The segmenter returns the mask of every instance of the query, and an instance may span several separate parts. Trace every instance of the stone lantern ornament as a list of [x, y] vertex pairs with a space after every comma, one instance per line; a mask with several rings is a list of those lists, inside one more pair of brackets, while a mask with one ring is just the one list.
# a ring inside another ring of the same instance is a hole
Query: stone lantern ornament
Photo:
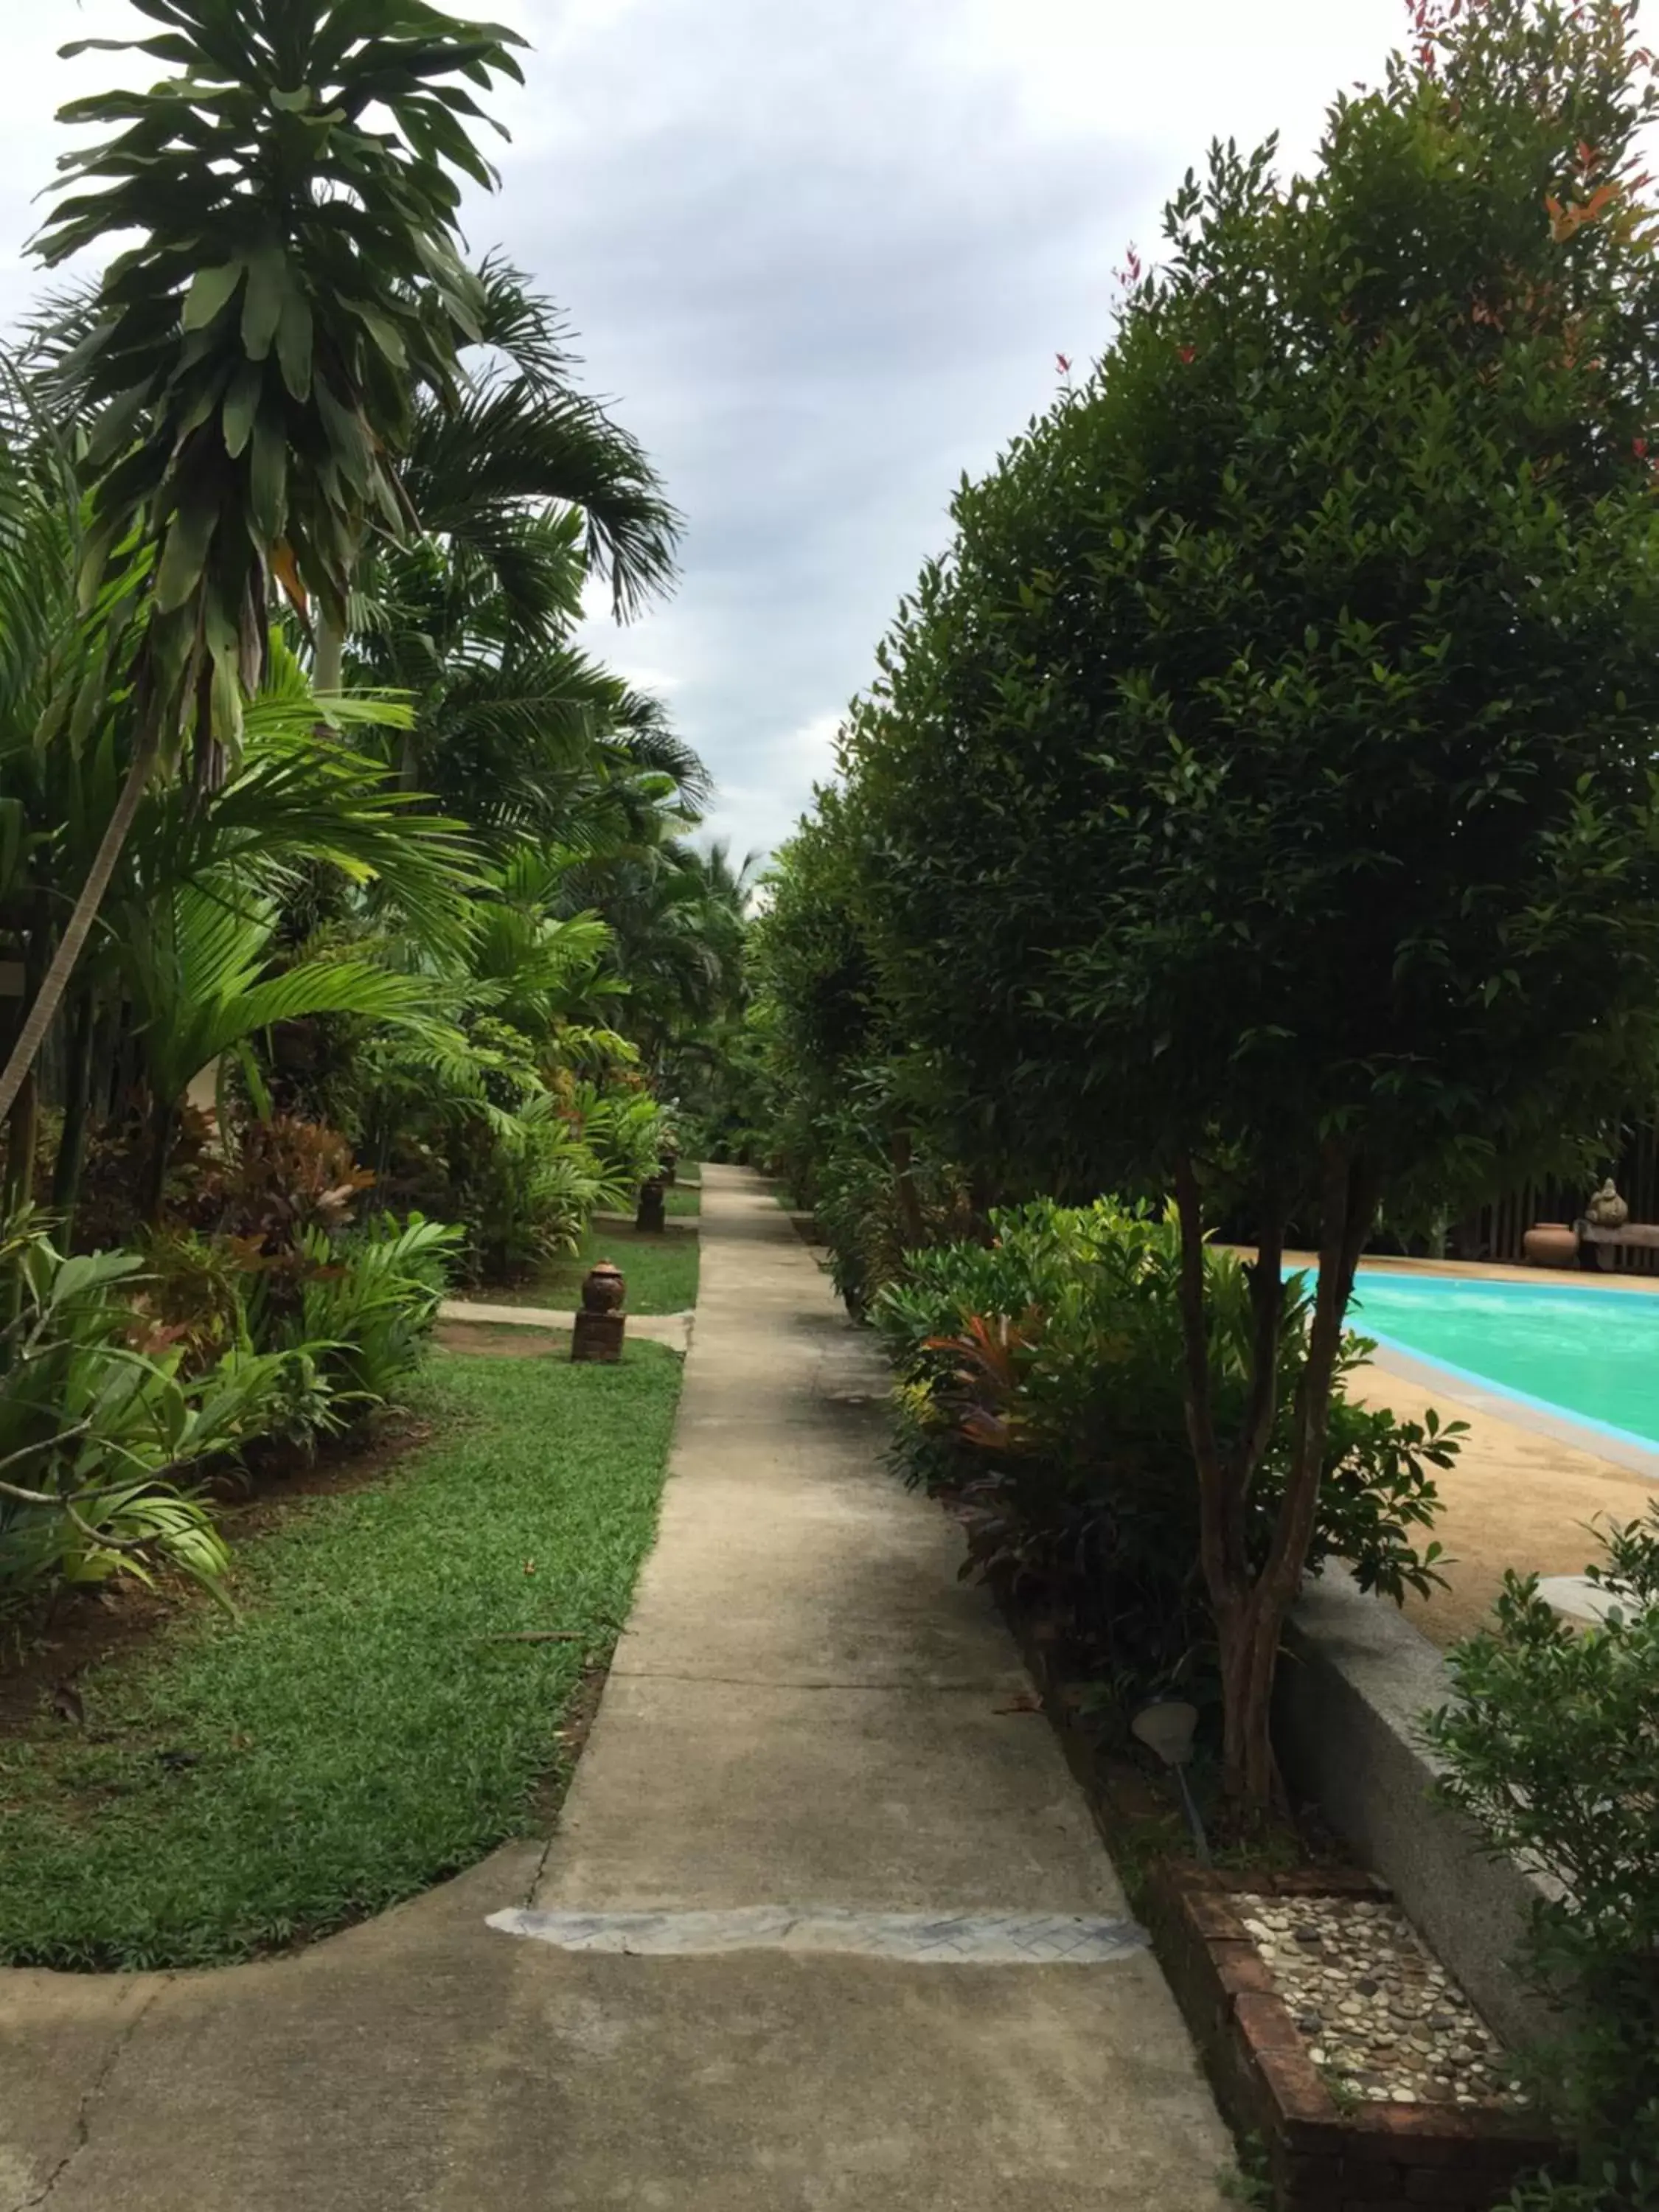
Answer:
[[1586, 1208], [1586, 1218], [1594, 1226], [1612, 1230], [1622, 1229], [1626, 1224], [1629, 1217], [1629, 1205], [1617, 1190], [1613, 1178], [1608, 1177], [1589, 1200]]
[[665, 1194], [663, 1179], [659, 1176], [644, 1182], [641, 1188], [635, 1221], [636, 1231], [647, 1233], [664, 1233], [665, 1230]]
[[625, 1279], [620, 1269], [610, 1260], [601, 1260], [585, 1279], [581, 1289], [582, 1309], [574, 1317], [570, 1357], [573, 1362], [598, 1362], [614, 1364], [619, 1359], [625, 1328]]

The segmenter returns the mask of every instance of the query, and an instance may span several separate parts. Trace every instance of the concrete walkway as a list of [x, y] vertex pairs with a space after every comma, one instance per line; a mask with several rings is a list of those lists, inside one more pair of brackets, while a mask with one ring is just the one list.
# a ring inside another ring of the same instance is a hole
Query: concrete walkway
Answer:
[[[503, 1851], [438, 1892], [292, 1959], [206, 1975], [108, 1979], [0, 1975], [0, 2212], [1213, 2212], [1228, 2146], [1157, 1966], [1122, 1924], [1122, 1896], [1043, 1720], [1016, 1705], [1024, 1677], [988, 1601], [955, 1578], [960, 1546], [946, 1519], [879, 1471], [881, 1376], [790, 1226], [751, 1176], [706, 1172], [702, 1291], [661, 1531], [556, 1838]], [[917, 1923], [1008, 1923], [1105, 1930], [1100, 1964], [938, 1964], [917, 1955]], [[616, 1937], [612, 1912], [653, 1916], [644, 1955], [566, 1947], [576, 1923]], [[900, 1915], [908, 1952], [883, 1948]]]

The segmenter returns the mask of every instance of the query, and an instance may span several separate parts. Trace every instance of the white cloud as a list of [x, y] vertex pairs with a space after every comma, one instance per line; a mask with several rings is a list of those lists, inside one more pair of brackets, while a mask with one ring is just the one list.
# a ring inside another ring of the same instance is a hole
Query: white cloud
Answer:
[[742, 781], [726, 781], [706, 824], [706, 835], [727, 842], [734, 855], [770, 851], [785, 840], [810, 805], [814, 787], [829, 781], [833, 772], [835, 740], [842, 718], [837, 713], [821, 714], [760, 747], [754, 771]]
[[[599, 619], [583, 624], [584, 643], [665, 696], [722, 787], [713, 826], [741, 849], [784, 836], [828, 764], [833, 711], [869, 679], [873, 646], [923, 559], [945, 542], [949, 494], [961, 472], [978, 471], [1053, 393], [1056, 351], [1084, 362], [1108, 337], [1112, 270], [1128, 240], [1155, 246], [1161, 203], [1216, 135], [1253, 143], [1279, 127], [1288, 163], [1305, 162], [1334, 94], [1358, 77], [1374, 81], [1408, 23], [1399, 0], [495, 0], [487, 9], [531, 36], [527, 87], [491, 99], [514, 141], [489, 145], [504, 175], [500, 197], [469, 196], [466, 227], [477, 250], [501, 240], [562, 304], [579, 331], [588, 379], [653, 453], [688, 523], [678, 596], [623, 633]], [[9, 126], [0, 143], [0, 245], [17, 247], [40, 216], [28, 204], [64, 140], [49, 118], [60, 98], [116, 80], [124, 66], [106, 54], [66, 67], [51, 58], [59, 38], [145, 31], [127, 0], [9, 0], [4, 31]], [[16, 260], [0, 267], [0, 317], [15, 311], [37, 282]]]

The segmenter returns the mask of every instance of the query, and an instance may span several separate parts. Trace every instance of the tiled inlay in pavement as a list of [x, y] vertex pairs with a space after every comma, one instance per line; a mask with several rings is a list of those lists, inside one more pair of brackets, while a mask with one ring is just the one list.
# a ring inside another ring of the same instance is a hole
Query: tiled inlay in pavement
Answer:
[[760, 1949], [800, 1953], [834, 1953], [923, 1964], [1084, 1965], [1108, 1963], [1146, 1948], [1146, 1934], [1133, 1920], [1053, 1913], [898, 1913], [819, 1907], [764, 1906], [725, 1910], [575, 1911], [513, 1909], [490, 1915], [488, 1924], [503, 1932], [532, 1937], [565, 1950], [647, 1956], [700, 1955]]

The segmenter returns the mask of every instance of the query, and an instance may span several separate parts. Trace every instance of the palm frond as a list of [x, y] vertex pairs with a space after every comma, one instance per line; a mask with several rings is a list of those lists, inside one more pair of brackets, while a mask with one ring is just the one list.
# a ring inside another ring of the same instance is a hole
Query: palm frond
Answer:
[[478, 384], [453, 409], [428, 401], [419, 407], [403, 478], [424, 531], [484, 550], [498, 538], [501, 514], [550, 502], [577, 509], [583, 517], [586, 560], [592, 573], [609, 578], [617, 615], [629, 615], [672, 580], [680, 523], [641, 447], [595, 401], [519, 376]]

